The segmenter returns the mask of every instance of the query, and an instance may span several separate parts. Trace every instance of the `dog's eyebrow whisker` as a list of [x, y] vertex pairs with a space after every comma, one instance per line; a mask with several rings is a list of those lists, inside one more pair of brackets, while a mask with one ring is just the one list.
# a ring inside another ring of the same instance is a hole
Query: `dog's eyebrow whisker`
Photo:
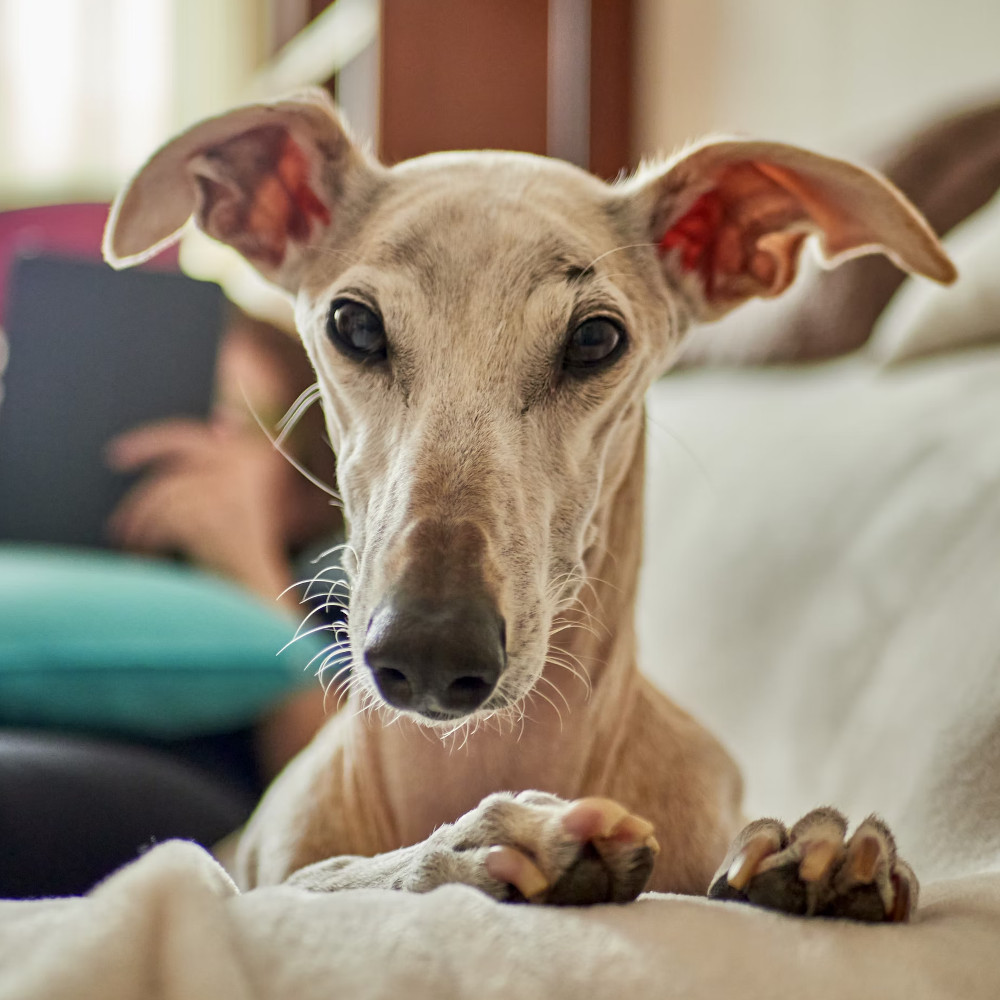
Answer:
[[583, 273], [592, 270], [597, 263], [609, 256], [616, 253], [631, 249], [646, 248], [655, 248], [658, 244], [648, 241], [635, 243], [618, 246], [606, 251], [595, 258], [583, 269]]

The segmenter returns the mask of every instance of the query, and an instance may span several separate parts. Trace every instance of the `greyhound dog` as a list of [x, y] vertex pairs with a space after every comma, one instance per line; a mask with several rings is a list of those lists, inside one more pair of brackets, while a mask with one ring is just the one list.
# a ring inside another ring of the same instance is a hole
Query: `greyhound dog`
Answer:
[[294, 297], [297, 325], [316, 372], [348, 524], [350, 694], [346, 703], [272, 785], [240, 837], [235, 876], [245, 887], [287, 880], [318, 891], [371, 885], [423, 892], [448, 881], [471, 884], [501, 900], [578, 904], [632, 899], [645, 888], [744, 900], [792, 912], [905, 921], [916, 904], [917, 882], [882, 823], [872, 816], [848, 838], [845, 819], [831, 808], [816, 809], [789, 830], [774, 819], [743, 825], [740, 774], [720, 743], [639, 674], [633, 621], [641, 538], [645, 391], [669, 366], [689, 324], [717, 317], [753, 296], [777, 296], [793, 282], [802, 245], [813, 234], [828, 262], [881, 251], [906, 270], [950, 283], [955, 271], [923, 217], [885, 180], [863, 169], [784, 144], [726, 140], [706, 142], [611, 186], [562, 161], [506, 152], [440, 153], [385, 168], [357, 146], [324, 93], [311, 91], [275, 103], [250, 105], [196, 125], [154, 154], [118, 198], [108, 223], [104, 254], [115, 268], [139, 263], [176, 239], [191, 216], [205, 233], [235, 248], [268, 279]]

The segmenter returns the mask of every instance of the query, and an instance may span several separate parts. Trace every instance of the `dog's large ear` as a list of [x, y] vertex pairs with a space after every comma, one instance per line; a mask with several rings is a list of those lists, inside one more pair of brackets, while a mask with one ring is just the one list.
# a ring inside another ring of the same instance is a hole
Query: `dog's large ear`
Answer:
[[928, 224], [902, 194], [883, 178], [858, 166], [783, 144], [742, 141], [720, 141], [698, 146], [650, 177], [648, 171], [626, 183], [625, 191], [637, 207], [649, 238], [656, 245], [667, 278], [690, 302], [693, 320], [716, 319], [750, 297], [772, 297], [784, 291], [794, 279], [803, 242], [811, 234], [817, 235], [824, 259], [831, 267], [853, 256], [877, 252], [885, 253], [901, 268], [949, 284], [957, 273]]
[[292, 291], [297, 287], [306, 248], [318, 242], [333, 224], [344, 189], [356, 182], [358, 175], [373, 165], [352, 142], [325, 92], [315, 89], [272, 104], [252, 104], [200, 123], [159, 149], [120, 193], [112, 208], [104, 238], [104, 256], [117, 269], [143, 262], [179, 238], [181, 229], [192, 215], [206, 234], [235, 248], [268, 279]]

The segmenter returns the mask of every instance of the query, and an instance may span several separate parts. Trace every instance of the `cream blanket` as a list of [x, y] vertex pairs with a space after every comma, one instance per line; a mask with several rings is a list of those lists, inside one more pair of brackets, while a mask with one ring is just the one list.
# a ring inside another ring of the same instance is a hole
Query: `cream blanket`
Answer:
[[317, 896], [282, 886], [239, 895], [220, 868], [200, 847], [169, 841], [121, 871], [85, 899], [0, 903], [0, 998], [11, 1000], [326, 1000], [332, 997], [413, 1000], [516, 998], [648, 997], [717, 1000], [724, 998], [880, 998], [994, 1000], [1000, 995], [1000, 874], [953, 881], [928, 887], [918, 921], [910, 926], [863, 926], [831, 921], [805, 921], [701, 899], [647, 895], [633, 905], [561, 910], [498, 904], [470, 888], [449, 885], [423, 897], [370, 889]]

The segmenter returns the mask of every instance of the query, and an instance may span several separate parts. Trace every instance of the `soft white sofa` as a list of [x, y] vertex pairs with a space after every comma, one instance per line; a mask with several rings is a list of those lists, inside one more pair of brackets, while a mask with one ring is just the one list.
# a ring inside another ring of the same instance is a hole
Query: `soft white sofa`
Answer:
[[952, 290], [910, 279], [896, 295], [864, 349], [841, 359], [806, 366], [686, 371], [660, 382], [651, 394], [646, 562], [640, 621], [645, 666], [663, 686], [723, 735], [745, 768], [749, 810], [793, 815], [820, 802], [834, 802], [857, 818], [880, 811], [896, 830], [900, 848], [926, 879], [992, 868], [1000, 864], [1000, 195], [956, 230], [947, 243], [962, 276]]
[[1000, 862], [1000, 351], [1000, 346], [945, 354], [885, 368], [867, 353], [802, 369], [691, 371], [659, 383], [650, 401], [647, 555], [640, 621], [644, 665], [662, 686], [723, 736], [744, 767], [750, 811], [792, 817], [815, 804], [833, 802], [858, 820], [871, 811], [880, 811], [897, 832], [900, 847], [926, 878], [978, 869]]

